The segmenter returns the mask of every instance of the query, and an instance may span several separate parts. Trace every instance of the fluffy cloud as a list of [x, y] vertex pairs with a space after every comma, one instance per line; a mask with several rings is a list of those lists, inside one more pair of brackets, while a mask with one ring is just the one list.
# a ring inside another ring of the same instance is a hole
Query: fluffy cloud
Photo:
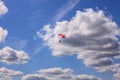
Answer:
[[69, 69], [54, 68], [48, 68], [50, 69], [45, 69], [38, 71], [40, 73], [36, 74], [28, 74], [24, 76], [23, 76], [22, 80], [101, 80], [101, 79], [91, 75], [75, 75], [73, 74], [73, 70]]
[[19, 71], [16, 71], [8, 69], [4, 67], [3, 67], [1, 68], [0, 69], [0, 75], [11, 76], [18, 76], [23, 75], [23, 73]]
[[76, 76], [75, 80], [101, 80], [101, 79], [96, 77], [92, 75], [79, 75], [77, 76]]
[[[114, 59], [118, 59], [120, 58], [116, 56], [120, 56], [120, 43], [116, 36], [120, 36], [120, 29], [116, 23], [110, 18], [106, 16], [102, 10], [98, 10], [96, 11], [92, 9], [87, 9], [84, 11], [77, 11], [75, 16], [69, 21], [65, 21], [57, 22], [54, 28], [51, 28], [51, 25], [45, 25], [43, 31], [45, 31], [45, 33], [43, 35], [42, 32], [37, 32], [37, 35], [42, 38], [45, 42], [52, 50], [53, 55], [56, 56], [71, 55], [75, 54], [79, 55], [77, 57], [78, 59], [82, 59], [84, 64], [87, 66], [91, 66], [98, 70], [98, 71], [102, 72], [110, 70], [113, 71], [113, 68], [120, 64], [118, 64], [114, 62]], [[62, 39], [61, 43], [59, 43], [59, 39], [57, 34], [58, 34], [61, 33], [65, 35], [67, 37], [64, 39]]]
[[[3, 29], [0, 25], [0, 43], [5, 40], [6, 36], [8, 35], [8, 31], [5, 29]], [[0, 17], [6, 13], [7, 13], [8, 10], [3, 1], [0, 0]]]
[[120, 80], [120, 65], [118, 69], [117, 67], [115, 70], [115, 72], [114, 76], [115, 80]]
[[0, 0], [0, 17], [6, 13], [8, 12], [8, 10], [3, 1]]
[[28, 74], [24, 76], [23, 75], [22, 80], [49, 80], [47, 79], [43, 76], [42, 76], [39, 74]]
[[3, 40], [4, 41], [8, 34], [8, 31], [7, 30], [2, 28], [1, 26], [0, 29], [0, 44]]
[[23, 73], [19, 71], [15, 71], [10, 69], [8, 69], [4, 67], [0, 68], [0, 79], [5, 80], [9, 80], [7, 79], [12, 80], [12, 78], [19, 76], [22, 76], [23, 74]]
[[27, 63], [28, 59], [29, 61], [29, 56], [27, 55], [28, 54], [23, 51], [21, 51], [15, 50], [9, 47], [6, 47], [1, 50], [0, 51], [0, 62], [3, 62], [9, 64], [22, 64]]

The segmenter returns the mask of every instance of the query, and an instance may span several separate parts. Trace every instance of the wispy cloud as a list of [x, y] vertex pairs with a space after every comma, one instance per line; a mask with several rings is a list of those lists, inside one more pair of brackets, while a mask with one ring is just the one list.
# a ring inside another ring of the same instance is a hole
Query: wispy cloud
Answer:
[[[18, 50], [22, 50], [22, 49], [26, 48], [26, 47], [29, 42], [28, 40], [22, 39], [18, 37], [10, 37], [8, 38], [7, 39], [5, 43], [4, 41], [4, 46], [8, 46]], [[19, 45], [19, 46], [18, 47], [18, 45]]]
[[34, 55], [35, 55], [40, 52], [44, 47], [45, 49], [45, 45], [43, 45], [45, 44], [41, 45], [38, 47], [36, 49], [34, 53]]
[[52, 19], [52, 21], [56, 22], [57, 21], [61, 19], [70, 11], [77, 5], [77, 2], [78, 4], [80, 0], [70, 0], [60, 8], [57, 10], [55, 15]]

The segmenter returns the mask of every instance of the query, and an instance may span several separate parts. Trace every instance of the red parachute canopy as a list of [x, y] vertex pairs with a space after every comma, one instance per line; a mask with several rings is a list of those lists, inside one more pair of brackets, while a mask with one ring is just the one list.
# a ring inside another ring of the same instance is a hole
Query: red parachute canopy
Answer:
[[63, 38], [65, 38], [65, 35], [63, 34], [59, 34], [57, 35]]

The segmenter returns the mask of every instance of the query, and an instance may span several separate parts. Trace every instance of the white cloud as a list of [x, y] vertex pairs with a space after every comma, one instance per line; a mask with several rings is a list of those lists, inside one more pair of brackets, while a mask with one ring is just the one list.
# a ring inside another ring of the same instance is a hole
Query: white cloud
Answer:
[[16, 71], [9, 69], [8, 69], [4, 67], [0, 68], [0, 79], [5, 80], [12, 80], [14, 77], [21, 76], [24, 74], [20, 71]]
[[[3, 40], [4, 41], [8, 34], [8, 32], [5, 28], [4, 30], [0, 25], [0, 44]], [[0, 0], [0, 17], [3, 15], [8, 12], [8, 10], [3, 1]]]
[[51, 19], [54, 20], [55, 22], [61, 19], [70, 11], [77, 5], [77, 2], [78, 4], [80, 0], [70, 0], [66, 3], [68, 4], [63, 5], [59, 10], [58, 8], [56, 15]]
[[3, 67], [1, 68], [0, 69], [0, 75], [9, 76], [18, 76], [23, 75], [23, 73], [19, 71], [16, 71], [8, 69], [4, 67]]
[[102, 72], [111, 71], [115, 72], [116, 69], [120, 67], [120, 64], [118, 63], [116, 64], [109, 65], [107, 66], [95, 67], [96, 70], [98, 70], [98, 72]]
[[8, 10], [3, 1], [0, 0], [0, 17], [6, 13], [8, 12]]
[[76, 79], [74, 80], [101, 80], [101, 79], [96, 77], [92, 75], [80, 75], [76, 76]]
[[[47, 33], [43, 34], [43, 35], [37, 32], [39, 37], [43, 38], [43, 39], [45, 42], [52, 50], [53, 55], [56, 56], [71, 55], [75, 54], [79, 55], [76, 57], [79, 59], [83, 59], [85, 65], [94, 67], [96, 69], [101, 72], [110, 70], [113, 71], [112, 69], [115, 67], [116, 67], [117, 63], [114, 63], [114, 62], [113, 58], [118, 59], [116, 56], [120, 56], [120, 45], [118, 40], [116, 36], [120, 36], [120, 29], [116, 23], [110, 18], [106, 16], [102, 10], [98, 10], [96, 11], [92, 9], [87, 9], [84, 11], [77, 11], [75, 16], [69, 21], [65, 21], [57, 22], [55, 27], [53, 28], [52, 29], [50, 25], [45, 25], [43, 30]], [[58, 34], [61, 33], [65, 35], [66, 37], [67, 38], [63, 39], [61, 43], [59, 43], [59, 39], [57, 34]], [[100, 71], [101, 70], [103, 71]]]
[[67, 73], [67, 74], [71, 74], [73, 71], [71, 69], [67, 69], [55, 68], [51, 68], [47, 69], [44, 69], [37, 72], [44, 74], [42, 75], [49, 75], [47, 76], [51, 75], [56, 76], [57, 75], [61, 75], [62, 74], [63, 75]]
[[119, 67], [115, 69], [114, 80], [120, 80], [120, 65]]
[[108, 66], [113, 64], [112, 60], [111, 59], [111, 58], [104, 57], [106, 58], [95, 59], [91, 59], [93, 60], [89, 59], [89, 58], [84, 61], [84, 65], [85, 64], [88, 66], [97, 66], [95, 67], [99, 66], [98, 67], [104, 66]]
[[22, 80], [49, 80], [47, 79], [43, 76], [42, 76], [39, 74], [28, 74], [24, 76], [23, 75]]
[[0, 44], [3, 40], [4, 41], [8, 34], [8, 31], [7, 30], [2, 28], [1, 26], [0, 29]]
[[43, 69], [37, 72], [40, 72], [37, 74], [28, 74], [22, 77], [22, 80], [101, 80], [101, 79], [92, 75], [83, 75], [85, 74], [79, 75], [75, 75], [73, 74], [73, 70], [69, 69], [55, 68], [51, 68], [47, 69]]
[[0, 51], [0, 62], [3, 62], [7, 64], [21, 64], [28, 63], [26, 62], [30, 59], [29, 58], [28, 54], [23, 51], [21, 51], [15, 50], [9, 47], [6, 47], [1, 50]]

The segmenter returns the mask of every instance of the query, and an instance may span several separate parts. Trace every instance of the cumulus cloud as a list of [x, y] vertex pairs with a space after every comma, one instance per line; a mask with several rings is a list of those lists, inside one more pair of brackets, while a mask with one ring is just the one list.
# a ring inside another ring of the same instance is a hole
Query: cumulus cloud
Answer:
[[4, 67], [3, 67], [1, 68], [0, 69], [0, 75], [11, 76], [18, 76], [23, 75], [23, 73], [19, 71], [16, 71], [8, 69]]
[[8, 10], [3, 1], [0, 0], [0, 17], [6, 13], [8, 12]]
[[0, 79], [5, 80], [9, 80], [7, 79], [12, 80], [12, 78], [19, 76], [22, 76], [23, 74], [23, 72], [19, 71], [17, 71], [5, 68], [6, 67], [2, 67], [1, 69], [0, 67]]
[[115, 69], [114, 79], [116, 80], [120, 80], [120, 65], [119, 67]]
[[101, 79], [96, 77], [92, 75], [79, 75], [77, 76], [76, 76], [75, 80], [101, 80]]
[[[0, 25], [0, 44], [3, 40], [4, 41], [8, 34], [8, 32], [5, 28], [4, 30]], [[0, 17], [3, 15], [8, 12], [8, 10], [3, 1], [0, 0]]]
[[15, 50], [9, 47], [5, 47], [1, 50], [0, 51], [0, 62], [3, 62], [7, 64], [21, 64], [28, 63], [26, 62], [30, 59], [29, 58], [28, 54], [23, 51], [21, 51]]
[[61, 75], [63, 75], [67, 73], [67, 74], [71, 74], [73, 71], [71, 69], [67, 69], [55, 68], [51, 68], [47, 69], [44, 69], [37, 72], [44, 74], [45, 75], [53, 75], [54, 76], [63, 74]]
[[[78, 59], [82, 59], [84, 64], [87, 66], [91, 66], [95, 68], [97, 70], [101, 72], [107, 71], [110, 70], [112, 71], [114, 67], [115, 67], [120, 64], [118, 62], [118, 64], [114, 62], [114, 59], [118, 59], [120, 58], [116, 56], [120, 56], [120, 43], [117, 37], [115, 36], [120, 36], [120, 29], [116, 23], [110, 18], [104, 14], [104, 11], [100, 10], [96, 10], [96, 11], [90, 8], [83, 11], [76, 11], [76, 15], [69, 21], [65, 21], [57, 22], [54, 28], [51, 28], [51, 25], [45, 25], [43, 31], [45, 31], [44, 35], [43, 33], [42, 35], [41, 32], [37, 32], [38, 36], [41, 37], [50, 48], [51, 49], [54, 56], [58, 56], [69, 55], [77, 54], [78, 55], [77, 57]], [[62, 39], [61, 43], [59, 43], [59, 39], [57, 34], [58, 34], [61, 33], [65, 35], [67, 37], [64, 39]]]
[[24, 76], [23, 75], [22, 80], [49, 80], [47, 79], [43, 76], [42, 76], [39, 74], [28, 74]]
[[8, 31], [7, 30], [2, 28], [1, 26], [0, 29], [0, 44], [3, 40], [4, 41], [8, 34]]
[[38, 70], [38, 74], [28, 74], [24, 76], [23, 76], [22, 80], [101, 80], [101, 79], [92, 75], [82, 75], [84, 74], [80, 75], [75, 75], [73, 74], [73, 70], [72, 69], [68, 69], [56, 68], [50, 68], [48, 69], [43, 69], [39, 71]]

